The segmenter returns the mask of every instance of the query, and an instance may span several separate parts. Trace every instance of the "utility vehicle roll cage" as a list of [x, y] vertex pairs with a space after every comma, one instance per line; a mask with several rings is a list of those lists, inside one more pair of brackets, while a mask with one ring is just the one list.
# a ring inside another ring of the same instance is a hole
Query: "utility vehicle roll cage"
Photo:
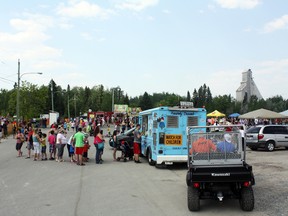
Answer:
[[187, 127], [187, 131], [188, 141], [187, 145], [188, 153], [188, 167], [194, 166], [206, 166], [239, 165], [243, 165], [245, 161], [246, 154], [245, 153], [246, 148], [244, 134], [241, 130], [245, 131], [245, 125], [218, 125], [216, 126], [199, 126]]

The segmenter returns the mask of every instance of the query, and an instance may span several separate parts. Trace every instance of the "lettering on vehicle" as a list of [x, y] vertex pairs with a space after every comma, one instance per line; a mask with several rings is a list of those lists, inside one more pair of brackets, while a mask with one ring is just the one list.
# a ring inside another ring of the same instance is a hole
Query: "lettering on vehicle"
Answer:
[[178, 135], [168, 134], [170, 135], [165, 135], [165, 145], [182, 145], [182, 135]]
[[229, 176], [230, 176], [230, 173], [211, 173], [211, 176], [216, 176], [214, 177], [222, 176], [220, 177], [224, 176], [222, 177]]
[[171, 115], [175, 115], [180, 116], [184, 115], [185, 117], [185, 115], [188, 116], [195, 115], [195, 112], [189, 111], [171, 111]]

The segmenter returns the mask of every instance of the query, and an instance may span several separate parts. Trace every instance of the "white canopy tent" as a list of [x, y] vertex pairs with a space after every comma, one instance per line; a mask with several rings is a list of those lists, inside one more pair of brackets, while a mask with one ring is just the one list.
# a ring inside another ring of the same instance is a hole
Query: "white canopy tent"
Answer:
[[275, 119], [288, 118], [288, 116], [286, 116], [276, 112], [261, 108], [262, 109], [255, 110], [239, 116], [238, 118], [243, 119]]
[[279, 113], [288, 117], [288, 110], [281, 112]]

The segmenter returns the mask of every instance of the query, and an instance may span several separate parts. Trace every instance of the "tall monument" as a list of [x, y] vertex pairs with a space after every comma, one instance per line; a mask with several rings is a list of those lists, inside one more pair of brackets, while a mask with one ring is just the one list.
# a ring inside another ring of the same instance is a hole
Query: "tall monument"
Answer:
[[246, 102], [249, 102], [251, 96], [253, 95], [257, 96], [258, 99], [262, 99], [263, 98], [256, 85], [253, 79], [251, 69], [250, 69], [247, 71], [242, 72], [242, 79], [240, 87], [236, 90], [236, 100], [240, 102], [242, 102], [246, 100]]

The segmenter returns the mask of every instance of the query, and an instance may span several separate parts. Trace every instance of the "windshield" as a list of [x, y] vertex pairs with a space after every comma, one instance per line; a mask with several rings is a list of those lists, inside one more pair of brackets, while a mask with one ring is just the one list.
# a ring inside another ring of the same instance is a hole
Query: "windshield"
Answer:
[[127, 135], [132, 134], [135, 129], [135, 127], [125, 132], [124, 135]]
[[253, 128], [249, 128], [247, 131], [247, 133], [259, 133], [259, 132], [261, 128], [262, 127], [251, 127]]

